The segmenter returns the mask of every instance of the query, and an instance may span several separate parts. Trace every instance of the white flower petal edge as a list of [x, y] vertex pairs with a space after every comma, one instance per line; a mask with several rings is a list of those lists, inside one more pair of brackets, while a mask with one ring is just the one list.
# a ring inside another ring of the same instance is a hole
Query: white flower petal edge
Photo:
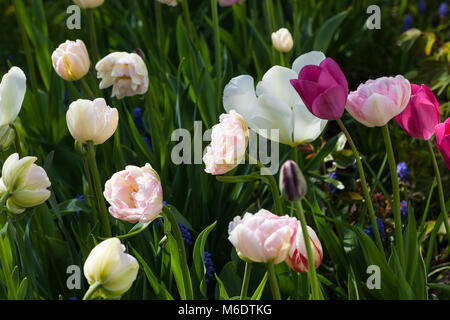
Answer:
[[20, 68], [16, 67], [12, 67], [9, 72], [4, 75], [0, 84], [0, 127], [11, 123], [15, 120], [19, 113], [22, 105], [26, 90], [26, 77], [24, 73]]

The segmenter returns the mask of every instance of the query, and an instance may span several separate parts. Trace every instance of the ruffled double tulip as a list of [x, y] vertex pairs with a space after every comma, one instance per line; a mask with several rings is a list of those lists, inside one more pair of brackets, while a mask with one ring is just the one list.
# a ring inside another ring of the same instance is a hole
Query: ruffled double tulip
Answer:
[[19, 214], [23, 213], [25, 209], [36, 206], [44, 202], [49, 198], [51, 193], [47, 188], [51, 186], [51, 184], [44, 169], [33, 163], [38, 159], [35, 157], [26, 157], [19, 159], [19, 154], [15, 153], [8, 157], [3, 165], [2, 172], [2, 176], [0, 180], [0, 196], [2, 197], [6, 194], [8, 194], [7, 207], [12, 213]]
[[137, 53], [118, 52], [114, 52], [105, 57], [96, 64], [97, 77], [102, 79], [100, 83], [100, 89], [104, 89], [112, 86], [112, 97], [119, 99], [129, 96], [141, 95], [147, 92], [149, 82], [148, 75], [148, 71], [144, 61]]
[[450, 169], [450, 118], [447, 118], [445, 122], [439, 124], [435, 127], [436, 143], [435, 143], [441, 154], [444, 162], [447, 168]]
[[369, 80], [365, 83], [360, 85], [357, 90], [350, 93], [347, 100], [346, 110], [359, 122], [368, 127], [380, 127], [385, 125], [393, 118], [402, 112], [406, 108], [411, 96], [411, 86], [408, 80], [398, 74], [396, 77], [384, 77], [373, 80]]
[[84, 144], [91, 140], [96, 145], [103, 143], [113, 135], [118, 125], [118, 113], [117, 109], [109, 107], [103, 98], [99, 98], [92, 101], [88, 100], [80, 99], [70, 104], [69, 108], [66, 115], [67, 124], [70, 132], [74, 139]]
[[211, 143], [207, 148], [203, 160], [205, 164], [205, 172], [216, 175], [224, 174], [233, 169], [244, 159], [249, 137], [249, 130], [246, 123], [242, 117], [232, 109], [229, 114], [222, 114], [219, 119], [220, 123], [212, 127]]
[[262, 209], [256, 214], [246, 213], [243, 218], [237, 217], [230, 223], [228, 228], [229, 240], [237, 250], [241, 259], [256, 262], [260, 262], [278, 264], [286, 260], [291, 246], [291, 242], [297, 231], [298, 223], [296, 219], [288, 216], [277, 216], [266, 210]]
[[90, 62], [88, 53], [85, 45], [82, 40], [71, 41], [67, 40], [67, 41], [63, 43], [53, 52], [52, 57], [52, 61], [53, 67], [57, 74], [62, 78], [67, 81], [74, 81], [79, 80], [85, 76], [88, 72], [90, 67]]
[[317, 117], [321, 119], [332, 120], [340, 119], [344, 113], [348, 95], [348, 84], [345, 75], [334, 60], [330, 58], [327, 58], [321, 62], [319, 66], [313, 65], [308, 65], [302, 68], [297, 79], [291, 80], [291, 83], [302, 99], [309, 111]]
[[89, 285], [94, 286], [98, 286], [96, 294], [106, 298], [117, 299], [130, 289], [137, 276], [139, 265], [136, 259], [131, 255], [124, 253], [125, 247], [118, 238], [110, 238], [99, 243], [90, 253], [84, 264], [84, 274], [88, 281]]
[[223, 7], [231, 6], [232, 5], [239, 2], [241, 2], [244, 0], [218, 0], [219, 5]]
[[[328, 121], [317, 118], [310, 112], [290, 83], [290, 80], [298, 78], [298, 74], [303, 67], [310, 64], [318, 65], [326, 58], [322, 52], [311, 52], [301, 56], [295, 60], [292, 69], [279, 66], [275, 66], [269, 69], [258, 84], [255, 90], [253, 77], [247, 75], [243, 75], [233, 78], [226, 86], [224, 90], [223, 102], [225, 110], [229, 111], [234, 109], [242, 116], [250, 128], [265, 137], [290, 146], [297, 146], [305, 142], [310, 142], [316, 139], [322, 132]], [[278, 138], [272, 135], [271, 129], [278, 130]]]
[[277, 31], [273, 33], [272, 34], [271, 39], [272, 37], [272, 43], [274, 47], [277, 51], [285, 53], [290, 51], [291, 49], [292, 51], [293, 43], [293, 39], [291, 34], [288, 29], [284, 28], [282, 28]]
[[178, 5], [178, 1], [176, 0], [157, 0], [158, 2], [171, 6], [176, 6]]
[[[299, 221], [296, 234], [289, 252], [289, 256], [286, 260], [287, 265], [294, 271], [304, 273], [308, 272], [308, 265], [307, 252], [306, 248], [303, 234], [301, 226]], [[310, 244], [314, 261], [314, 265], [316, 269], [320, 266], [323, 256], [322, 246], [315, 232], [311, 227], [307, 226], [308, 235], [310, 240]]]
[[436, 127], [440, 122], [440, 110], [438, 102], [431, 90], [426, 85], [421, 85], [411, 84], [411, 98], [407, 106], [404, 111], [395, 117], [397, 122], [403, 130], [411, 136], [417, 138], [424, 140], [429, 140], [433, 135]]
[[106, 182], [105, 187], [104, 196], [110, 205], [109, 212], [115, 218], [132, 223], [141, 222], [147, 222], [155, 220], [163, 209], [163, 193], [160, 179], [156, 171], [152, 168], [150, 164], [147, 164], [143, 167], [127, 166], [125, 170], [116, 173]]
[[77, 5], [82, 8], [94, 8], [98, 7], [104, 3], [104, 0], [73, 0], [73, 2]]
[[14, 122], [20, 112], [26, 91], [26, 77], [23, 71], [17, 67], [12, 67], [3, 77], [0, 84], [0, 137], [11, 134], [9, 131], [9, 125]]

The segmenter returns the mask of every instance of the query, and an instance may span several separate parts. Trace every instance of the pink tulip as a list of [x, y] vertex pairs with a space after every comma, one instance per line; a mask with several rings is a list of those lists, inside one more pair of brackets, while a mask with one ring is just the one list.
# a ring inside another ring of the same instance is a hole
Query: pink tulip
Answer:
[[162, 188], [159, 176], [149, 163], [141, 168], [134, 166], [127, 166], [125, 170], [116, 173], [106, 182], [105, 187], [104, 196], [110, 205], [109, 211], [112, 216], [120, 220], [127, 221], [131, 223], [142, 222], [148, 222], [156, 219], [162, 210], [163, 205]]
[[331, 58], [327, 58], [321, 62], [319, 66], [313, 65], [308, 65], [302, 68], [297, 79], [289, 80], [300, 96], [310, 112], [319, 118], [327, 120], [336, 120], [341, 118], [344, 112], [347, 100], [348, 92], [348, 84], [344, 74], [335, 61]]
[[243, 1], [244, 0], [218, 0], [219, 5], [223, 7], [230, 6], [234, 4], [235, 3]]
[[247, 125], [243, 118], [238, 113], [231, 109], [229, 114], [222, 114], [219, 119], [220, 123], [213, 126], [211, 137], [211, 144], [206, 148], [206, 152], [203, 158], [203, 162], [205, 163], [205, 172], [215, 175], [224, 174], [236, 167], [244, 159], [249, 139], [249, 130]]
[[385, 125], [393, 118], [402, 112], [406, 107], [410, 99], [411, 93], [411, 87], [409, 81], [399, 74], [395, 77], [384, 77], [373, 80], [369, 80], [365, 83], [360, 85], [356, 91], [350, 92], [346, 106], [346, 110], [359, 122], [368, 127], [380, 127]]
[[240, 257], [244, 260], [249, 260], [255, 262], [273, 263], [278, 264], [286, 260], [293, 240], [298, 228], [298, 223], [297, 219], [287, 216], [279, 217], [266, 210], [262, 209], [256, 214], [246, 213], [243, 218], [237, 217], [228, 225], [229, 240], [237, 250]]
[[440, 121], [440, 110], [438, 102], [431, 90], [426, 85], [421, 85], [411, 84], [411, 98], [409, 103], [403, 112], [396, 116], [395, 119], [402, 129], [411, 136], [417, 138], [424, 140], [429, 140], [434, 134], [435, 127]]
[[[306, 248], [302, 230], [301, 226], [299, 221], [296, 234], [286, 262], [289, 267], [293, 270], [297, 272], [306, 273], [308, 270], [308, 262]], [[323, 256], [321, 244], [316, 234], [313, 229], [307, 226], [308, 233], [310, 241], [310, 244], [313, 256], [315, 269], [319, 267], [322, 261]]]
[[435, 128], [435, 132], [437, 143], [435, 143], [441, 154], [444, 162], [448, 169], [450, 169], [450, 118], [447, 118], [444, 123], [442, 123], [438, 124]]

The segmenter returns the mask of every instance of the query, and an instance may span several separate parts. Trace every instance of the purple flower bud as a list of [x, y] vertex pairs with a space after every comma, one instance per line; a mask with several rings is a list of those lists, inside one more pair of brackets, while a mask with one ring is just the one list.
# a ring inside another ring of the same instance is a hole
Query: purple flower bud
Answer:
[[305, 196], [307, 192], [307, 183], [304, 176], [298, 166], [294, 161], [288, 160], [283, 165], [281, 168], [279, 183], [281, 192], [282, 194], [288, 201], [293, 202], [299, 200]]
[[446, 3], [444, 1], [439, 7], [439, 16], [442, 18], [446, 17], [448, 13], [448, 7]]

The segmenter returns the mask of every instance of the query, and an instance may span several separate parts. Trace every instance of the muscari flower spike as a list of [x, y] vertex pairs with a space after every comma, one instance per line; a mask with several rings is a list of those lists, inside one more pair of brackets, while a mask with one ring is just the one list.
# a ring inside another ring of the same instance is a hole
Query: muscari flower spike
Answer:
[[208, 283], [213, 279], [214, 275], [214, 271], [215, 271], [213, 262], [211, 258], [211, 254], [209, 252], [205, 251], [204, 254], [204, 262], [206, 270], [205, 282]]
[[397, 164], [397, 175], [400, 180], [401, 181], [405, 182], [409, 182], [410, 180], [410, 173], [407, 165], [405, 162], [401, 162]]

